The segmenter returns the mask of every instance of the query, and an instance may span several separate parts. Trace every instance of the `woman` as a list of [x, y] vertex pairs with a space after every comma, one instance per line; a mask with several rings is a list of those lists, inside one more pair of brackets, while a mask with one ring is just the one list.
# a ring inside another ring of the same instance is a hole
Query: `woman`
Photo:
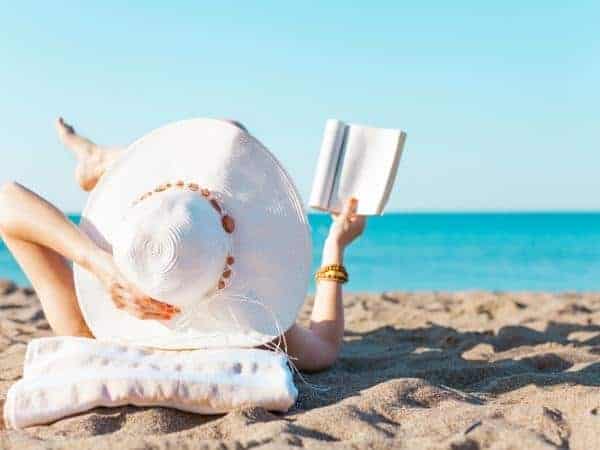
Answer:
[[[23, 186], [13, 182], [0, 187], [0, 234], [30, 280], [39, 297], [47, 319], [54, 332], [59, 335], [93, 337], [83, 317], [77, 301], [70, 260], [95, 276], [110, 294], [116, 306], [141, 319], [170, 320], [180, 312], [177, 307], [150, 298], [125, 279], [118, 269], [111, 254], [99, 247], [73, 224], [54, 206]], [[285, 334], [288, 352], [300, 370], [315, 371], [324, 369], [332, 365], [339, 354], [344, 330], [341, 280], [336, 278], [319, 277], [309, 328], [293, 325]], [[56, 125], [60, 139], [77, 157], [76, 179], [84, 190], [91, 191], [111, 164], [119, 159], [122, 149], [104, 148], [77, 134], [71, 126], [58, 118]], [[356, 215], [357, 200], [351, 199], [342, 213], [332, 215], [333, 221], [323, 249], [322, 264], [342, 266], [345, 248], [363, 232], [366, 218]], [[244, 127], [237, 122], [228, 121], [244, 131]]]

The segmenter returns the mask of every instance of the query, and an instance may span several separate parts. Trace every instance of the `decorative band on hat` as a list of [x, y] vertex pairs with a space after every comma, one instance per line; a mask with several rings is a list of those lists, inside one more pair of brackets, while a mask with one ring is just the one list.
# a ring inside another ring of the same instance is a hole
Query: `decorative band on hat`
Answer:
[[[132, 203], [132, 207], [152, 196], [171, 189], [186, 189], [195, 192], [199, 192], [201, 197], [210, 203], [213, 208], [219, 215], [221, 220], [221, 224], [225, 232], [229, 234], [233, 233], [235, 229], [235, 221], [231, 215], [227, 214], [221, 203], [209, 189], [200, 187], [197, 183], [191, 182], [187, 183], [181, 180], [172, 183], [168, 182], [157, 186], [154, 190], [144, 193]], [[222, 290], [228, 285], [231, 280], [233, 273], [232, 267], [236, 259], [231, 255], [227, 255], [226, 262], [224, 269], [217, 285], [217, 290]]]

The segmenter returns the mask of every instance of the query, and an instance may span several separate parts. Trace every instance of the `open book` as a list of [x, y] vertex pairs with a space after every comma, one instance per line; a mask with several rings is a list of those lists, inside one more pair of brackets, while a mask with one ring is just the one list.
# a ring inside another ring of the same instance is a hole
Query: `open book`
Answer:
[[363, 215], [378, 215], [382, 214], [394, 183], [406, 136], [402, 130], [376, 128], [346, 123], [336, 120], [327, 120], [309, 202], [310, 207], [323, 210], [337, 212], [341, 211], [349, 197], [355, 197], [359, 200], [357, 213]]

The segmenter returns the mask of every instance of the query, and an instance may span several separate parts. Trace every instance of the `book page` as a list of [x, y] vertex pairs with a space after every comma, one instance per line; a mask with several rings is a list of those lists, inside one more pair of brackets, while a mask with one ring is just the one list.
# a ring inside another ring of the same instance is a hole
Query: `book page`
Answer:
[[395, 182], [398, 167], [403, 150], [406, 138], [406, 133], [400, 132], [396, 143], [397, 147], [395, 158], [390, 169], [390, 173], [388, 177], [387, 184], [385, 188], [384, 195], [380, 200], [380, 204], [378, 210], [378, 214], [383, 214], [383, 211], [388, 201]]
[[349, 125], [346, 136], [345, 145], [340, 154], [340, 167], [334, 185], [330, 200], [329, 209], [333, 211], [340, 211], [350, 197], [356, 197], [359, 201], [357, 214], [368, 215], [374, 215], [382, 213], [393, 184], [405, 134], [398, 130], [388, 129], [380, 129], [356, 125]]
[[340, 152], [344, 138], [346, 126], [343, 122], [336, 120], [327, 120], [323, 138], [313, 182], [312, 189], [309, 201], [309, 206], [317, 209], [328, 210], [335, 177], [338, 169], [339, 157]]

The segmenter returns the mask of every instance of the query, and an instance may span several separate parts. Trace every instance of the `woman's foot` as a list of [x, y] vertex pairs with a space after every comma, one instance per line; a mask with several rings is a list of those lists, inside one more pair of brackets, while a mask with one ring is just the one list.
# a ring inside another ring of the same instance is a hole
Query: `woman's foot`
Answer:
[[78, 162], [75, 174], [76, 180], [83, 190], [88, 191], [93, 189], [111, 161], [115, 159], [117, 151], [105, 151], [91, 141], [77, 134], [73, 127], [64, 121], [62, 117], [58, 117], [55, 124], [58, 135], [62, 143], [74, 153], [77, 158]]

